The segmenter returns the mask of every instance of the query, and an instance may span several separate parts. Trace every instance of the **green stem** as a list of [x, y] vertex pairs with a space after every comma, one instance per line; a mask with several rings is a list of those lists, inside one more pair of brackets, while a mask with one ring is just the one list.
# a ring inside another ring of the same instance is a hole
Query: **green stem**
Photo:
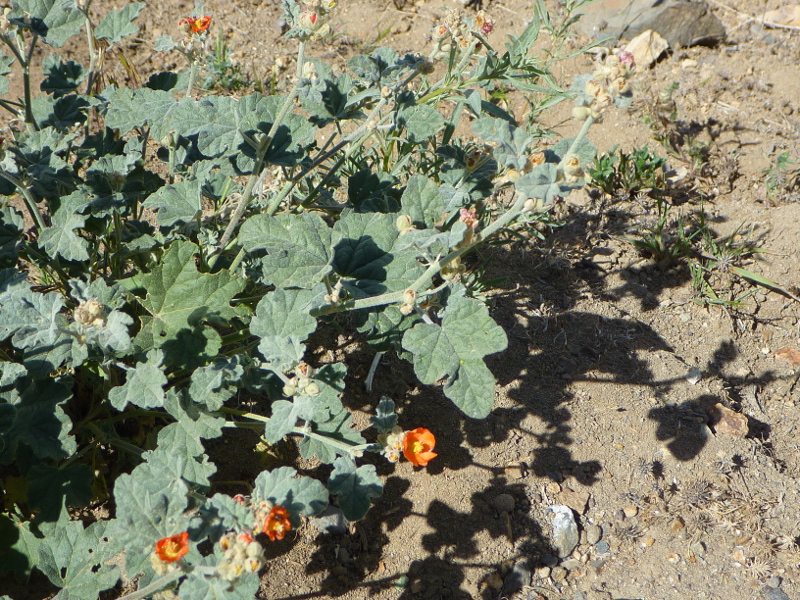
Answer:
[[[328, 436], [311, 431], [303, 427], [296, 427], [289, 433], [305, 436], [323, 443], [331, 447], [347, 454], [352, 454], [358, 452], [362, 452], [374, 444], [356, 444], [334, 439]], [[232, 414], [263, 423], [268, 423], [271, 418], [260, 415], [223, 406], [220, 410], [227, 413]], [[252, 424], [245, 422], [231, 422], [227, 426], [250, 428], [257, 424]]]
[[30, 66], [34, 50], [38, 39], [38, 35], [34, 34], [30, 44], [28, 52], [24, 61], [20, 61], [22, 68], [24, 92], [25, 112], [25, 121], [26, 125], [34, 130], [38, 130], [32, 112], [32, 99], [30, 73]]
[[584, 122], [579, 132], [573, 141], [568, 150], [564, 155], [558, 166], [562, 170], [565, 163], [574, 153], [580, 143], [584, 138], [595, 119], [590, 115]]
[[105, 443], [109, 443], [138, 457], [140, 457], [145, 452], [142, 449], [128, 442], [116, 437], [112, 438], [108, 436], [94, 423], [87, 423], [87, 428], [91, 431], [100, 439]]
[[195, 80], [197, 75], [197, 61], [193, 56], [190, 63], [190, 69], [189, 80], [187, 85], [187, 89], [185, 97], [190, 98], [194, 87]]
[[41, 232], [46, 228], [43, 218], [30, 191], [21, 181], [14, 176], [4, 170], [0, 170], [0, 176], [12, 183], [17, 189], [23, 198], [27, 208], [32, 218]]
[[95, 71], [96, 67], [98, 54], [95, 42], [96, 42], [93, 31], [93, 27], [88, 12], [88, 4], [84, 7], [83, 12], [85, 19], [88, 49], [90, 60], [87, 81], [86, 94], [91, 95], [96, 75]]
[[188, 568], [179, 561], [176, 565], [180, 567], [156, 580], [144, 588], [121, 597], [117, 600], [141, 600], [166, 587], [183, 576], [193, 571], [211, 576], [216, 574], [216, 567], [198, 567]]
[[[438, 273], [446, 266], [470, 250], [478, 244], [486, 240], [503, 228], [511, 224], [524, 210], [525, 197], [521, 195], [509, 210], [480, 232], [471, 243], [461, 248], [455, 249], [439, 260], [431, 264], [425, 272], [413, 283], [407, 288], [419, 294], [428, 287]], [[326, 306], [312, 311], [311, 315], [317, 317], [345, 311], [358, 310], [402, 302], [405, 290], [333, 305]]]
[[[266, 137], [261, 143], [252, 174], [227, 227], [217, 246], [220, 251], [226, 247], [233, 237], [235, 230], [245, 211], [248, 204], [252, 197], [252, 193], [264, 164], [266, 153], [283, 120], [292, 107], [298, 91], [299, 83], [301, 78], [305, 52], [305, 41], [300, 41], [298, 49], [296, 79], [284, 103]], [[208, 262], [212, 268], [216, 262], [217, 254]]]

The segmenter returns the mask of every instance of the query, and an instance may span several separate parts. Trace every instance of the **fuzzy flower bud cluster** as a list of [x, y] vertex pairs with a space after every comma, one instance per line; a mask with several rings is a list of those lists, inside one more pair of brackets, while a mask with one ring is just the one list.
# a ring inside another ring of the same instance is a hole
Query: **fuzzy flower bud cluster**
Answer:
[[315, 40], [323, 38], [331, 33], [331, 27], [329, 21], [329, 14], [336, 5], [336, 0], [303, 0], [303, 7], [299, 17], [297, 25], [303, 32], [299, 37], [305, 40]]
[[410, 314], [414, 311], [416, 305], [417, 299], [417, 295], [415, 291], [411, 289], [406, 289], [403, 295], [403, 301], [400, 307], [400, 312], [406, 316]]
[[546, 158], [545, 153], [541, 151], [538, 151], [531, 154], [527, 157], [525, 165], [522, 171], [515, 169], [509, 170], [505, 177], [508, 181], [515, 182], [523, 175], [531, 172], [536, 167], [546, 162]]
[[104, 307], [95, 299], [89, 299], [78, 306], [74, 311], [74, 316], [75, 322], [86, 327], [102, 328], [106, 324]]
[[590, 117], [598, 118], [602, 112], [614, 103], [616, 98], [629, 96], [631, 92], [630, 78], [635, 67], [635, 62], [632, 54], [624, 50], [620, 50], [617, 54], [610, 54], [596, 66], [591, 78], [585, 83], [584, 91], [589, 103], [585, 106], [577, 106], [573, 111], [573, 117], [579, 120], [585, 120]]
[[314, 368], [304, 362], [296, 367], [294, 374], [284, 386], [283, 392], [288, 398], [296, 395], [307, 396], [317, 396], [321, 391], [319, 387], [313, 380]]
[[238, 534], [232, 531], [221, 538], [220, 545], [223, 551], [223, 558], [217, 565], [217, 571], [222, 578], [233, 583], [246, 573], [256, 573], [265, 565], [264, 549], [260, 543], [256, 541], [251, 533], [245, 532]]
[[436, 45], [436, 51], [433, 57], [439, 59], [447, 57], [454, 47], [461, 51], [469, 51], [474, 54], [482, 44], [474, 39], [472, 32], [478, 33], [483, 36], [487, 35], [493, 30], [494, 24], [485, 14], [482, 10], [477, 13], [474, 19], [468, 20], [460, 10], [451, 9], [435, 29], [434, 38]]
[[382, 446], [381, 452], [386, 459], [393, 463], [398, 462], [402, 453], [406, 434], [399, 426], [395, 426], [391, 431], [382, 434], [378, 436], [378, 441]]

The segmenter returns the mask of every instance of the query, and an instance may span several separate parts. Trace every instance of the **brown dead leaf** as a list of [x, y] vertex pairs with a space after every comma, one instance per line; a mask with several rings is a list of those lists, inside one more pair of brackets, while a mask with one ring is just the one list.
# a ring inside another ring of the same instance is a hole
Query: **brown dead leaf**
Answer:
[[776, 357], [786, 361], [795, 366], [800, 366], [800, 351], [794, 348], [788, 346], [777, 350], [774, 353]]
[[718, 434], [725, 434], [737, 437], [745, 437], [749, 431], [748, 419], [746, 415], [734, 411], [726, 407], [722, 403], [717, 403], [714, 408], [714, 414], [715, 422], [714, 426], [715, 430]]

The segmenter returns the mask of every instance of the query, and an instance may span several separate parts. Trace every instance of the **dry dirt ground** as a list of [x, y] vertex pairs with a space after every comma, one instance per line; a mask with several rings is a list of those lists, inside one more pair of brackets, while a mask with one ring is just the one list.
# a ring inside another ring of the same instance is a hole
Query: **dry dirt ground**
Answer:
[[[489, 293], [493, 313], [509, 335], [509, 350], [488, 360], [498, 380], [495, 409], [486, 421], [467, 420], [439, 392], [419, 385], [408, 366], [387, 355], [379, 365], [374, 391], [365, 393], [362, 378], [373, 357], [368, 347], [343, 339], [337, 353], [350, 363], [352, 376], [345, 401], [362, 425], [382, 394], [393, 397], [401, 408], [404, 427], [426, 426], [437, 434], [439, 458], [422, 471], [406, 463], [379, 467], [386, 489], [367, 517], [346, 535], [321, 534], [308, 525], [271, 548], [259, 598], [522, 598], [555, 600], [800, 598], [800, 457], [797, 441], [800, 430], [800, 367], [783, 348], [800, 348], [800, 302], [758, 288], [740, 307], [699, 305], [686, 264], [662, 268], [639, 255], [625, 239], [655, 215], [652, 201], [579, 192], [556, 207], [562, 226], [540, 241], [495, 250], [489, 276], [505, 279]], [[602, 152], [618, 145], [625, 151], [648, 144], [679, 171], [688, 171], [685, 197], [674, 199], [673, 216], [700, 211], [697, 192], [702, 192], [710, 229], [719, 237], [746, 230], [764, 251], [741, 265], [792, 291], [799, 284], [800, 202], [797, 190], [768, 190], [764, 173], [784, 150], [797, 159], [800, 109], [800, 31], [769, 30], [715, 3], [711, 6], [726, 26], [729, 38], [718, 46], [679, 50], [634, 78], [637, 101], [632, 110], [614, 112], [588, 134]], [[397, 49], [428, 52], [430, 30], [454, 0], [346, 0], [338, 8], [336, 41], [313, 52], [339, 63], [378, 38]], [[280, 3], [270, 0], [206, 0], [215, 30], [231, 44], [233, 62], [252, 78], [283, 90], [293, 68], [294, 42], [280, 39]], [[194, 8], [190, 1], [159, 0], [141, 12], [139, 40], [125, 48], [143, 78], [163, 68], [181, 67], [177, 56], [154, 54], [150, 44]], [[665, 87], [674, 82], [677, 122], [691, 142], [708, 147], [704, 165], [669, 156], [642, 119]], [[551, 537], [553, 504], [568, 504], [580, 518], [581, 540], [572, 556], [556, 561]], [[484, 6], [497, 25], [490, 40], [499, 45], [507, 33], [520, 32], [532, 14], [533, 0], [495, 0]], [[248, 455], [236, 455], [237, 437], [219, 443], [233, 459], [219, 470], [226, 480], [252, 477], [261, 467]], [[729, 435], [714, 421], [718, 402], [748, 417], [748, 436]], [[755, 288], [723, 273], [713, 281], [719, 294], [730, 299]], [[781, 5], [776, 1], [729, 0], [728, 7], [747, 14]], [[572, 74], [592, 70], [589, 56], [554, 71], [566, 86]], [[566, 106], [550, 118], [559, 133], [572, 133]], [[122, 1], [97, 2], [101, 11]]]

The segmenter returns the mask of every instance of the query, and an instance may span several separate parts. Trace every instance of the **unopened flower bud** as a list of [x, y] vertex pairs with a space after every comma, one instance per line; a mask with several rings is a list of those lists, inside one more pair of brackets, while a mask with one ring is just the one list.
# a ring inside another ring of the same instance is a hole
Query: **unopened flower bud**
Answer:
[[318, 76], [316, 68], [313, 62], [308, 61], [303, 64], [302, 71], [302, 77], [308, 79], [314, 80], [318, 79]]
[[628, 71], [632, 70], [635, 66], [635, 60], [634, 55], [630, 52], [626, 50], [620, 50], [617, 56], [618, 56], [620, 62]]
[[580, 162], [580, 159], [576, 156], [572, 154], [564, 163], [564, 172], [568, 177], [575, 178], [581, 176], [583, 173]]
[[545, 153], [540, 151], [532, 154], [527, 158], [526, 163], [525, 171], [528, 172], [534, 168], [545, 163], [546, 159]]
[[308, 11], [304, 11], [300, 16], [299, 20], [299, 24], [301, 28], [308, 30], [314, 31], [318, 29], [318, 24], [320, 20], [316, 12]]
[[590, 97], [595, 98], [603, 91], [601, 86], [598, 82], [593, 79], [591, 79], [586, 82], [584, 89], [585, 93]]
[[604, 91], [602, 91], [597, 97], [592, 106], [601, 111], [613, 104], [613, 99], [611, 95]]
[[584, 121], [589, 118], [591, 114], [591, 110], [587, 107], [583, 106], [577, 106], [572, 109], [572, 115], [575, 119], [580, 121]]
[[319, 395], [321, 391], [318, 385], [314, 382], [311, 382], [304, 386], [303, 391], [304, 395], [310, 396], [314, 396]]
[[612, 89], [615, 93], [619, 95], [623, 95], [628, 94], [631, 90], [631, 86], [629, 80], [623, 77], [621, 77], [614, 80], [611, 85]]
[[403, 300], [404, 304], [411, 305], [415, 305], [416, 303], [417, 295], [415, 291], [411, 289], [406, 289], [403, 295]]
[[288, 397], [294, 396], [297, 390], [295, 380], [293, 377], [288, 383], [283, 386], [283, 394]]
[[400, 215], [396, 220], [396, 227], [400, 234], [403, 235], [413, 230], [414, 228], [413, 223], [409, 215]]

